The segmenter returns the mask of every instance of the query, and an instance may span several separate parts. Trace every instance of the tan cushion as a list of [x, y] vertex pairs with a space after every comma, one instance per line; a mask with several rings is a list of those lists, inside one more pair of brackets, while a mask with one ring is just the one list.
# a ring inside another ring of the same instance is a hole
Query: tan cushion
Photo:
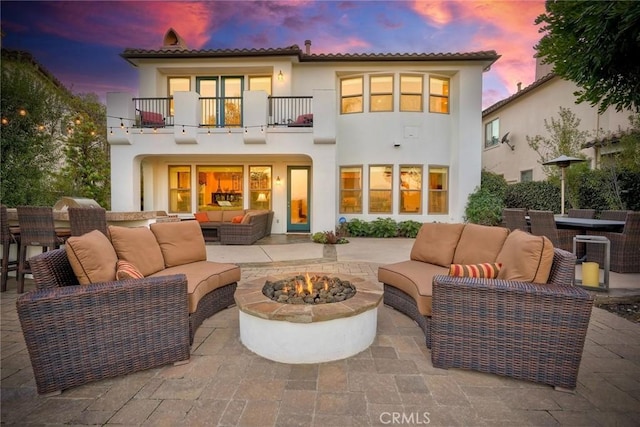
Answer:
[[116, 279], [116, 266], [118, 259], [116, 252], [108, 238], [101, 231], [94, 230], [81, 236], [74, 236], [67, 239], [65, 246], [66, 253], [72, 268], [81, 285], [107, 281], [112, 281]]
[[523, 281], [539, 283], [547, 283], [553, 261], [554, 251], [551, 241], [545, 236], [536, 236], [526, 232], [516, 229], [509, 234], [495, 262], [503, 264], [497, 279]]
[[151, 224], [150, 228], [156, 239], [160, 247], [164, 261], [164, 267], [172, 267], [194, 262], [206, 260], [206, 249], [201, 227], [196, 221], [182, 221], [180, 222]]
[[509, 234], [509, 229], [501, 227], [486, 226], [469, 223], [465, 225], [456, 248], [453, 260], [453, 264], [476, 264], [488, 262], [494, 262], [503, 246], [504, 242]]
[[438, 266], [418, 261], [409, 260], [402, 262], [380, 266], [378, 270], [378, 281], [394, 287], [404, 292], [413, 298], [416, 302], [420, 314], [424, 316], [431, 316], [432, 310], [432, 286], [433, 276], [439, 274], [448, 274], [448, 268]]
[[223, 212], [222, 210], [215, 210], [211, 211], [206, 211], [206, 215], [208, 216], [208, 221], [215, 222], [222, 222], [222, 218]]
[[444, 267], [448, 267], [452, 262], [457, 243], [464, 228], [465, 224], [431, 223], [425, 223], [420, 229], [417, 236], [410, 255], [410, 259], [438, 265]]
[[[123, 227], [110, 225], [109, 230], [113, 246], [119, 259], [125, 260], [135, 265], [138, 269], [145, 277], [165, 268], [164, 259], [158, 243], [154, 235], [148, 227]], [[178, 224], [176, 223], [163, 223], [166, 224]]]
[[240, 269], [237, 265], [233, 264], [204, 261], [200, 261], [194, 263], [186, 264], [179, 266], [165, 269], [152, 275], [154, 277], [176, 274], [186, 274], [188, 285], [189, 313], [194, 313], [197, 309], [198, 304], [201, 299], [210, 292], [216, 289], [227, 285], [239, 281], [241, 276]]
[[238, 216], [244, 216], [246, 211], [242, 210], [224, 210], [226, 211], [222, 211], [222, 222], [232, 222], [233, 217]]

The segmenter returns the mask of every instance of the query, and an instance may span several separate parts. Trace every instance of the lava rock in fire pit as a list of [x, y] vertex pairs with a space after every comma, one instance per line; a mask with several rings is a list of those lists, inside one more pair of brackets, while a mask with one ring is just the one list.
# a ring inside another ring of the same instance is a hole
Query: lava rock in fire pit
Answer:
[[335, 277], [314, 275], [310, 276], [308, 275], [299, 275], [289, 278], [276, 281], [271, 281], [267, 280], [263, 288], [263, 294], [272, 300], [280, 303], [291, 304], [320, 304], [344, 301], [352, 297], [356, 294], [356, 287], [348, 281]]

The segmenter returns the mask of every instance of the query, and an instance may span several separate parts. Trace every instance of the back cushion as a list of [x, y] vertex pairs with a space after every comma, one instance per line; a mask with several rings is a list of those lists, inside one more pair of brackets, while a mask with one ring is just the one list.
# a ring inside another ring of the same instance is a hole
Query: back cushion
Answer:
[[199, 225], [196, 221], [181, 221], [183, 222], [163, 223], [153, 223], [150, 227], [160, 247], [164, 261], [164, 265], [168, 268], [198, 261], [202, 261], [206, 260], [206, 252], [205, 243], [201, 229]]
[[206, 211], [206, 215], [208, 216], [208, 221], [215, 222], [222, 222], [222, 218], [223, 212], [222, 210], [214, 210], [210, 211]]
[[[118, 258], [132, 263], [145, 277], [150, 275], [165, 268], [163, 256], [158, 243], [154, 235], [148, 227], [123, 227], [110, 225], [109, 230], [112, 243]], [[199, 226], [196, 221], [192, 221], [194, 224]], [[165, 224], [176, 224], [172, 222]]]
[[243, 216], [244, 218], [245, 212], [244, 210], [224, 210], [226, 211], [222, 211], [222, 221], [225, 222], [232, 222], [232, 219], [237, 216]]
[[547, 283], [553, 262], [554, 250], [552, 243], [546, 236], [536, 236], [526, 232], [516, 229], [510, 233], [505, 242], [502, 249], [498, 255], [496, 262], [501, 263], [502, 267], [497, 279], [523, 281], [538, 283]]
[[425, 262], [445, 267], [449, 267], [452, 262], [455, 250], [464, 227], [464, 224], [430, 223], [425, 223], [419, 231], [409, 257], [413, 260]]
[[94, 230], [81, 236], [77, 236], [69, 237], [65, 244], [65, 250], [72, 268], [81, 285], [86, 285], [99, 282], [112, 281], [116, 280], [116, 266], [118, 259], [116, 252], [108, 238], [101, 231]]
[[457, 245], [453, 259], [453, 264], [466, 264], [493, 263], [498, 255], [509, 233], [507, 228], [487, 226], [467, 223], [465, 226]]
[[206, 212], [198, 212], [194, 214], [195, 219], [199, 222], [208, 222], [209, 220], [209, 218]]

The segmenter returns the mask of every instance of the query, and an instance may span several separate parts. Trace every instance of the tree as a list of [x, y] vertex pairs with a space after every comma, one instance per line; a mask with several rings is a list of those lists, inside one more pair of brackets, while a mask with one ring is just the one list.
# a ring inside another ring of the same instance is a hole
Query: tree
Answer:
[[68, 126], [66, 142], [64, 146], [65, 162], [57, 177], [57, 188], [64, 194], [92, 198], [102, 206], [108, 208], [110, 203], [110, 181], [109, 152], [106, 137], [106, 113], [104, 105], [100, 104], [95, 94], [86, 94], [77, 96], [70, 100], [71, 109], [82, 112], [69, 115], [67, 119]]
[[548, 0], [545, 6], [547, 12], [537, 17], [535, 21], [536, 25], [544, 24], [539, 31], [545, 34], [535, 48], [544, 63], [553, 64], [555, 74], [576, 84], [581, 89], [575, 93], [578, 104], [586, 100], [593, 106], [599, 105], [599, 111], [603, 112], [610, 106], [615, 106], [616, 110], [631, 109], [640, 112], [640, 1], [560, 1]]
[[53, 184], [53, 175], [59, 164], [61, 158], [60, 147], [60, 124], [64, 114], [64, 94], [60, 89], [46, 79], [34, 78], [33, 67], [27, 62], [13, 61], [3, 55], [1, 78], [2, 89], [0, 107], [2, 118], [0, 185], [0, 198], [6, 206], [29, 205], [52, 205], [57, 198]]

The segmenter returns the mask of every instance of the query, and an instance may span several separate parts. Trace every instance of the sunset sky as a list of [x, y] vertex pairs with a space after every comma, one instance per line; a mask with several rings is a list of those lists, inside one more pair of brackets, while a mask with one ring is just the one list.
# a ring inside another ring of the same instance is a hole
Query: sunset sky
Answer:
[[107, 92], [128, 91], [136, 94], [137, 70], [118, 55], [126, 48], [155, 49], [161, 47], [163, 36], [169, 28], [173, 27], [191, 49], [260, 48], [284, 47], [296, 44], [303, 48], [305, 39], [312, 40], [312, 53], [431, 53], [494, 50], [502, 56], [484, 76], [483, 108], [515, 93], [519, 81], [525, 87], [533, 82], [535, 73], [534, 46], [541, 37], [534, 22], [535, 18], [544, 11], [544, 1], [493, 1], [487, 0], [443, 1], [233, 1], [160, 1], [1, 1], [0, 8], [3, 36], [1, 47], [28, 51], [74, 93], [94, 92], [104, 101]]

